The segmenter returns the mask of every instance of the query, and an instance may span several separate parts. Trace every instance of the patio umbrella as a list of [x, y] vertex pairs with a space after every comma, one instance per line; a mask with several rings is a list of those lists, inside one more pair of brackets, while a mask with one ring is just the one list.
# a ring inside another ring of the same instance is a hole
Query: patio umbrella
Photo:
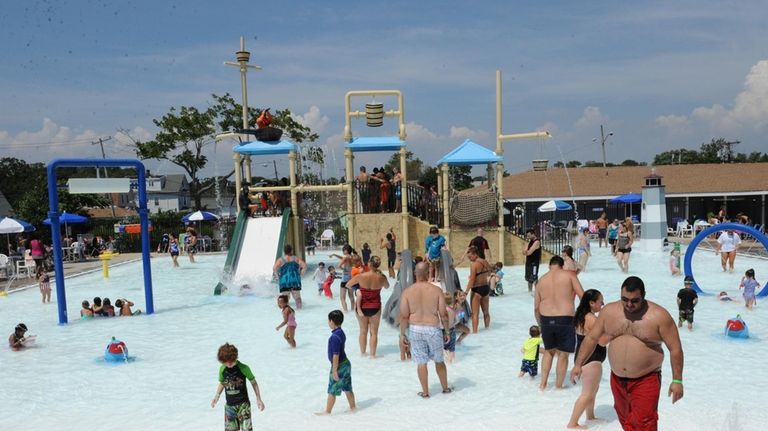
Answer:
[[196, 221], [203, 221], [218, 220], [219, 218], [218, 216], [212, 213], [204, 211], [197, 211], [186, 215], [182, 217], [182, 221], [186, 223]]
[[[68, 224], [78, 224], [87, 222], [90, 218], [80, 215], [69, 213], [65, 211], [59, 216], [59, 224], [63, 223], [65, 226], [65, 235], [69, 235]], [[43, 224], [47, 225], [51, 225], [51, 218], [46, 218], [48, 219], [43, 220]]]
[[546, 202], [538, 208], [538, 212], [551, 212], [561, 210], [568, 210], [573, 209], [571, 205], [564, 201], [558, 200], [551, 200]]
[[13, 233], [29, 232], [35, 230], [34, 226], [22, 220], [15, 219], [8, 217], [0, 219], [0, 234], [6, 234], [8, 249], [7, 251], [10, 252], [10, 248], [9, 235]]
[[[636, 193], [629, 193], [622, 195], [618, 196], [610, 200], [611, 203], [629, 203], [630, 213], [632, 215], [632, 203], [638, 203], [642, 201], [642, 196]], [[626, 217], [626, 211], [625, 214]]]

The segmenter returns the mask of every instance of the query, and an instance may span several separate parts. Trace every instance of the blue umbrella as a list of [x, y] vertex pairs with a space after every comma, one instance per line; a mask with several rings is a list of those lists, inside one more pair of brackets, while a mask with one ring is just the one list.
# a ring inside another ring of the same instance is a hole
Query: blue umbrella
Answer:
[[642, 201], [642, 196], [638, 194], [634, 193], [629, 193], [627, 194], [621, 195], [610, 200], [611, 203], [638, 203]]
[[218, 216], [212, 213], [204, 211], [197, 211], [186, 215], [182, 217], [182, 221], [186, 223], [194, 221], [203, 221], [218, 220], [219, 218]]
[[[59, 216], [59, 224], [63, 223], [65, 226], [65, 236], [70, 234], [68, 227], [69, 224], [78, 224], [87, 222], [90, 218], [80, 215], [69, 213], [65, 211]], [[52, 224], [50, 218], [46, 218], [48, 219], [43, 220], [43, 224], [50, 225]]]
[[562, 210], [568, 210], [572, 209], [572, 206], [566, 202], [561, 200], [551, 200], [546, 202], [538, 208], [538, 212], [550, 212]]

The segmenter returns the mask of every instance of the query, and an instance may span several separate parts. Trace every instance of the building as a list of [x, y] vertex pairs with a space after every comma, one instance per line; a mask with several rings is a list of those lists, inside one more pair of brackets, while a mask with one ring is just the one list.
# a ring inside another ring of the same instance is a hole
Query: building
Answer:
[[[758, 226], [766, 224], [766, 201], [768, 197], [768, 163], [734, 164], [703, 164], [640, 166], [557, 168], [544, 171], [527, 171], [504, 178], [503, 190], [506, 207], [512, 212], [522, 215], [516, 224], [511, 219], [505, 224], [509, 226], [528, 227], [542, 220], [560, 221], [577, 219], [595, 219], [605, 210], [610, 218], [618, 218], [628, 215], [640, 216], [642, 203], [628, 204], [610, 203], [611, 199], [626, 193], [640, 193], [645, 182], [644, 178], [650, 174], [652, 169], [661, 176], [666, 187], [666, 207], [668, 224], [673, 227], [678, 220], [685, 219], [691, 223], [717, 213], [723, 206], [731, 218], [740, 213], [745, 214]], [[538, 213], [537, 208], [545, 202], [552, 199], [562, 200], [575, 205], [575, 210], [559, 211], [552, 213]]]
[[9, 216], [13, 213], [13, 209], [10, 204], [9, 202], [1, 191], [0, 192], [0, 217], [3, 216]]
[[[147, 196], [147, 208], [153, 213], [173, 211], [178, 212], [186, 210], [191, 207], [191, 196], [188, 181], [185, 174], [173, 174], [158, 176], [150, 176], [149, 172], [146, 178]], [[132, 184], [132, 192], [128, 194], [121, 194], [119, 200], [119, 206], [126, 207], [135, 207], [135, 201], [137, 197]], [[131, 179], [134, 184], [137, 179]]]

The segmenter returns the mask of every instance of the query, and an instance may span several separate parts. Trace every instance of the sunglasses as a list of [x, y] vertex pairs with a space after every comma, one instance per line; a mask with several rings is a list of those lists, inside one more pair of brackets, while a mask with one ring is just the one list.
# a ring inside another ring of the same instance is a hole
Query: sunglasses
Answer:
[[643, 299], [638, 297], [639, 298], [631, 298], [623, 297], [622, 295], [621, 300], [622, 302], [627, 303], [635, 304], [639, 304]]

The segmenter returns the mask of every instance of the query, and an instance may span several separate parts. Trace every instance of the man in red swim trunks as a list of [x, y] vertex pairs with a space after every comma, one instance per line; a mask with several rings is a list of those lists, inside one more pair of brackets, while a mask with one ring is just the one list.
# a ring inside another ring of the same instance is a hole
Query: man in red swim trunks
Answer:
[[625, 279], [621, 289], [621, 300], [607, 305], [603, 308], [594, 327], [585, 337], [572, 371], [572, 380], [580, 376], [582, 363], [591, 355], [598, 340], [604, 334], [610, 335], [611, 340], [608, 346], [608, 356], [611, 368], [611, 387], [614, 398], [614, 406], [623, 430], [657, 430], [658, 404], [661, 386], [661, 368], [664, 356], [661, 344], [665, 344], [670, 353], [672, 380], [668, 392], [674, 403], [683, 397], [683, 352], [676, 324], [669, 312], [657, 304], [646, 300], [644, 284], [640, 278], [633, 276]]

